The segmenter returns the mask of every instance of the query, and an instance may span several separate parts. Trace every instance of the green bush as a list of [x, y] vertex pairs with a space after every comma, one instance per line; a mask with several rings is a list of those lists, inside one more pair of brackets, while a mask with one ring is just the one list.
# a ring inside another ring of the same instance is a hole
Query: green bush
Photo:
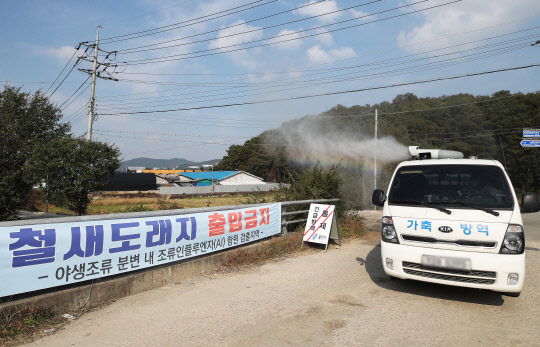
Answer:
[[[297, 178], [293, 179], [290, 187], [283, 187], [274, 194], [275, 201], [293, 201], [302, 200], [325, 199], [340, 198], [340, 201], [332, 204], [337, 205], [337, 215], [340, 216], [343, 212], [343, 202], [341, 190], [342, 180], [340, 177], [341, 165], [334, 165], [326, 169], [317, 164], [310, 169], [304, 170]], [[292, 211], [305, 209], [305, 206], [291, 206], [288, 210]]]

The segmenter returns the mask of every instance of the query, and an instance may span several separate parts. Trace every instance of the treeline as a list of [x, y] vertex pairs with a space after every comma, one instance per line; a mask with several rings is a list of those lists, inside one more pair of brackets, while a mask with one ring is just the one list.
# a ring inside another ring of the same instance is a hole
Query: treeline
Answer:
[[[524, 94], [501, 91], [489, 96], [476, 96], [468, 94], [421, 98], [409, 93], [396, 96], [391, 102], [386, 101], [379, 104], [347, 107], [339, 105], [319, 115], [305, 117], [282, 124], [281, 129], [298, 125], [303, 122], [318, 122], [320, 128], [341, 129], [345, 132], [373, 137], [374, 120], [372, 116], [377, 108], [379, 115], [379, 128], [382, 136], [392, 136], [405, 145], [417, 145], [423, 148], [437, 148], [461, 151], [467, 156], [477, 156], [483, 159], [495, 159], [506, 165], [509, 174], [518, 193], [540, 190], [540, 148], [521, 148], [522, 128], [540, 128], [540, 92]], [[290, 182], [302, 171], [302, 165], [289, 159], [291, 150], [279, 128], [264, 132], [240, 145], [231, 146], [217, 168], [223, 170], [245, 170], [269, 181]], [[390, 164], [382, 168], [381, 177], [383, 181], [397, 164]]]

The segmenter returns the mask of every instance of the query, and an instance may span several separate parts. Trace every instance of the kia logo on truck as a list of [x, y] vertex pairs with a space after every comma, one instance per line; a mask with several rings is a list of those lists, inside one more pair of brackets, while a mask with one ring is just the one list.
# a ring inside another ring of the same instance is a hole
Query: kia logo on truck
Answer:
[[453, 231], [454, 230], [450, 227], [446, 226], [442, 226], [438, 228], [440, 232], [447, 233], [449, 233]]

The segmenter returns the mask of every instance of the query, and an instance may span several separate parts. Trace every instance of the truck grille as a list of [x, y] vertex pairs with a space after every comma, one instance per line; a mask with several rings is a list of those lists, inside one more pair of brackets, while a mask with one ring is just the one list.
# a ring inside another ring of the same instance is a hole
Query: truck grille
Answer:
[[402, 238], [407, 241], [419, 242], [435, 244], [435, 243], [444, 244], [448, 244], [460, 246], [476, 247], [493, 248], [497, 247], [497, 242], [493, 241], [484, 241], [462, 240], [447, 240], [439, 239], [431, 237], [426, 237], [413, 235], [409, 235], [403, 234]]
[[487, 284], [491, 284], [495, 283], [496, 276], [496, 272], [489, 271], [473, 270], [468, 271], [466, 270], [462, 270], [444, 269], [427, 267], [417, 263], [407, 262], [402, 262], [403, 271], [408, 274], [429, 278], [466, 283]]

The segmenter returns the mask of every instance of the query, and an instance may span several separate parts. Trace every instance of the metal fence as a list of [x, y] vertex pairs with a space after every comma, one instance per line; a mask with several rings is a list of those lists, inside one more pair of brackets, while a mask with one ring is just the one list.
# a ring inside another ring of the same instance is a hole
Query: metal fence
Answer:
[[341, 200], [337, 198], [327, 199], [307, 200], [295, 201], [281, 202], [281, 210], [282, 222], [281, 220], [282, 233], [285, 234], [288, 232], [287, 227], [290, 225], [296, 224], [304, 222], [307, 222], [307, 217], [302, 219], [298, 219], [287, 221], [288, 217], [291, 216], [306, 214], [309, 212], [309, 209], [296, 211], [287, 212], [287, 207], [294, 206], [304, 205], [308, 205], [314, 203], [320, 204], [325, 203], [339, 202]]
[[[144, 217], [158, 217], [172, 215], [178, 215], [235, 209], [259, 206], [265, 204], [248, 204], [244, 205], [237, 205], [195, 208], [187, 209], [165, 210], [123, 213], [118, 214], [75, 216], [60, 216], [48, 215], [43, 218], [31, 219], [26, 219], [0, 222], [0, 227], [9, 226], [21, 226], [25, 225], [54, 223], [75, 222], [93, 221], [113, 219], [124, 219]], [[292, 220], [288, 221], [287, 217], [296, 215], [307, 214], [310, 209], [287, 212], [287, 207], [296, 206], [308, 205], [312, 203], [331, 203], [341, 201], [335, 197], [334, 199], [324, 199], [278, 202], [281, 204], [282, 220], [281, 226], [283, 232], [287, 233], [287, 226], [307, 221], [307, 218]]]

